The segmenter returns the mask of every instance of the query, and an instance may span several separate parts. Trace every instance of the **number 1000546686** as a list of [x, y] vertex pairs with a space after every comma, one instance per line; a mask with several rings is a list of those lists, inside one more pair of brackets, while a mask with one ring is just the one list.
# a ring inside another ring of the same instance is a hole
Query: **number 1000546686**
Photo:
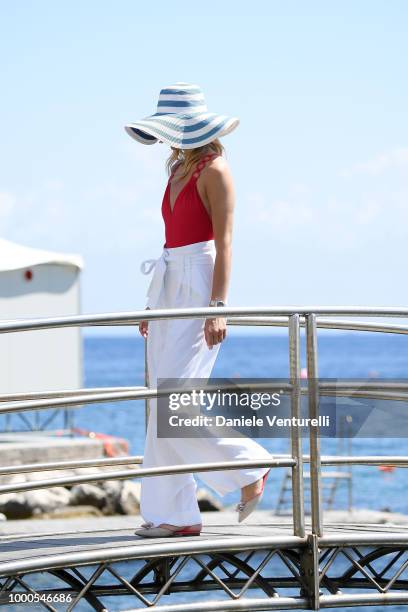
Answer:
[[38, 593], [14, 592], [0, 595], [0, 605], [16, 603], [24, 604], [25, 603], [70, 603], [73, 599], [72, 593], [68, 592], [39, 593]]

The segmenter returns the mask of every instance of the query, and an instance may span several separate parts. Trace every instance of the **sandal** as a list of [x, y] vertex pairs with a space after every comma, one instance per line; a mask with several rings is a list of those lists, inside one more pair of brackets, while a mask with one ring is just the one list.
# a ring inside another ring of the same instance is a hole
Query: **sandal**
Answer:
[[183, 526], [173, 530], [168, 528], [160, 527], [155, 527], [153, 523], [148, 522], [143, 524], [141, 529], [137, 529], [134, 533], [139, 536], [144, 537], [150, 538], [161, 537], [171, 537], [194, 536], [199, 536], [201, 532], [201, 525], [199, 529], [193, 526]]

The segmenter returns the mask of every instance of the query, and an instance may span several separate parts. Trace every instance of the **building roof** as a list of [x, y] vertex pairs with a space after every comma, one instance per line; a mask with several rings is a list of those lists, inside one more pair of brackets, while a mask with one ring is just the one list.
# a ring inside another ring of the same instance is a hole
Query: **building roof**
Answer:
[[9, 271], [49, 263], [73, 266], [80, 269], [84, 267], [83, 257], [75, 254], [68, 254], [44, 250], [25, 246], [0, 238], [0, 272], [5, 271]]

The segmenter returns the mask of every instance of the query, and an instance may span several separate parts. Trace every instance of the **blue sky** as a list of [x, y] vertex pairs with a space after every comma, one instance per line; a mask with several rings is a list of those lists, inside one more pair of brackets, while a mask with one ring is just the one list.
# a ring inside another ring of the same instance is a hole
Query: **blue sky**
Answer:
[[29, 246], [82, 254], [85, 261], [82, 282], [82, 311], [86, 313], [137, 309], [143, 306], [148, 278], [138, 271], [142, 260], [159, 256], [164, 239], [160, 208], [166, 177], [163, 165], [168, 151], [164, 145], [145, 147], [128, 138], [122, 125], [154, 112], [159, 89], [180, 80], [198, 84], [203, 88], [210, 111], [241, 117], [240, 128], [224, 139], [237, 193], [234, 241], [234, 258], [229, 303], [236, 305], [407, 305], [408, 295], [406, 279], [408, 176], [408, 87], [406, 75], [408, 4], [402, 0], [248, 2], [178, 2], [94, 1], [0, 0], [1, 119], [2, 145], [0, 149], [0, 236]]

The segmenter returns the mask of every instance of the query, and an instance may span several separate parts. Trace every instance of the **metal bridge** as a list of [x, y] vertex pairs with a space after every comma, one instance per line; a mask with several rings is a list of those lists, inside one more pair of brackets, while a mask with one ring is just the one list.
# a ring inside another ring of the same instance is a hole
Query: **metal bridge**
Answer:
[[[85, 531], [3, 536], [0, 540], [0, 603], [12, 611], [14, 602], [34, 602], [29, 609], [68, 610], [144, 610], [152, 608], [165, 612], [199, 612], [243, 610], [308, 609], [355, 606], [408, 604], [408, 529], [400, 526], [350, 524], [325, 525], [322, 509], [321, 466], [390, 465], [408, 467], [408, 456], [321, 456], [319, 428], [309, 427], [309, 454], [304, 455], [299, 427], [291, 427], [291, 454], [269, 460], [180, 465], [145, 469], [119, 469], [143, 462], [139, 456], [0, 467], [1, 475], [44, 471], [44, 480], [0, 485], [0, 494], [106, 480], [150, 477], [155, 475], [267, 466], [290, 469], [292, 482], [292, 523], [259, 514], [243, 525], [235, 524], [227, 512], [218, 513], [205, 523], [201, 537], [146, 540], [133, 536], [133, 529], [97, 529]], [[408, 309], [359, 307], [295, 307], [247, 308], [222, 307], [217, 310], [233, 325], [287, 326], [290, 381], [284, 390], [290, 398], [292, 416], [299, 417], [303, 392], [307, 394], [309, 417], [318, 418], [320, 398], [325, 395], [357, 396], [398, 401], [408, 400], [408, 384], [369, 382], [364, 388], [348, 383], [333, 385], [319, 381], [317, 339], [318, 328], [399, 334], [408, 334], [408, 325], [362, 321], [361, 317], [408, 318]], [[67, 408], [82, 404], [145, 399], [147, 414], [149, 399], [159, 396], [159, 390], [149, 388], [147, 378], [144, 387], [82, 389], [0, 395], [0, 414]], [[143, 320], [214, 316], [214, 308], [189, 308], [8, 321], [0, 324], [0, 334], [68, 326], [134, 325]], [[102, 465], [117, 466], [119, 470], [71, 477], [47, 478], [47, 471], [77, 467], [98, 467]], [[307, 369], [307, 388], [301, 387], [300, 338], [303, 327], [306, 335]], [[304, 518], [304, 462], [309, 464], [311, 507], [310, 521]]]

